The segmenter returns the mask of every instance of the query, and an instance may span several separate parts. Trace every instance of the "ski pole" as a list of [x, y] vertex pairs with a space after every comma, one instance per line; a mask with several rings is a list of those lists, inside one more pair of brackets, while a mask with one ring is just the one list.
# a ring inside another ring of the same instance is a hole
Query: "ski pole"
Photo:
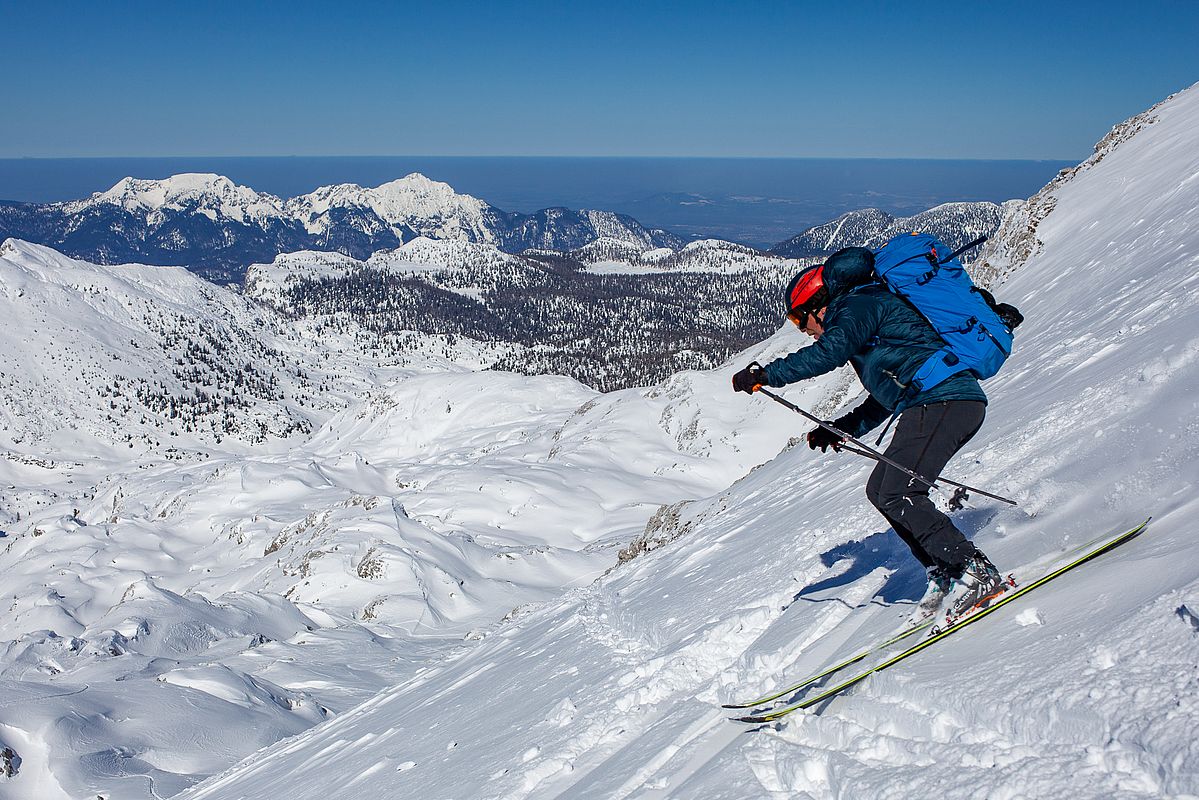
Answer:
[[[941, 488], [934, 482], [901, 465], [857, 439], [838, 429], [829, 423], [823, 421], [801, 408], [764, 388], [758, 388], [759, 392], [786, 407], [798, 413], [846, 441], [857, 446], [852, 448], [841, 445], [840, 449], [884, 463], [903, 472], [912, 478], [939, 492]], [[939, 476], [936, 480], [956, 487], [967, 492], [971, 492], [1013, 505], [1018, 505], [1015, 501]]]
[[950, 261], [969, 250], [982, 244], [988, 240], [988, 236], [983, 235], [964, 245], [955, 251], [949, 256], [937, 262], [939, 264], [944, 264]]

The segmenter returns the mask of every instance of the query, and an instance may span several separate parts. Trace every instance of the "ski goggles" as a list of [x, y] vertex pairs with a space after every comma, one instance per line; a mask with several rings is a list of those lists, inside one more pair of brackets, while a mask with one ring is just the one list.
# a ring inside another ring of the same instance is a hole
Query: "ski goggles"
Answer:
[[786, 318], [802, 330], [807, 324], [809, 317], [814, 316], [818, 309], [799, 308], [789, 311]]

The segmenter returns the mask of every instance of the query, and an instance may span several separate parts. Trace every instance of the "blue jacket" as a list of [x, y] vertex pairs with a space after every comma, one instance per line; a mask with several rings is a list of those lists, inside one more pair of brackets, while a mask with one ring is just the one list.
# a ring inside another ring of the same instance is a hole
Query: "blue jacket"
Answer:
[[986, 396], [973, 374], [960, 373], [908, 400], [904, 394], [912, 377], [924, 361], [944, 344], [929, 323], [906, 301], [872, 278], [871, 265], [861, 248], [851, 248], [828, 259], [822, 276], [830, 297], [823, 324], [824, 332], [814, 344], [763, 366], [770, 386], [778, 387], [822, 375], [850, 362], [870, 396], [867, 401], [837, 421], [837, 427], [856, 438], [867, 433], [898, 410], [950, 400], [986, 401]]

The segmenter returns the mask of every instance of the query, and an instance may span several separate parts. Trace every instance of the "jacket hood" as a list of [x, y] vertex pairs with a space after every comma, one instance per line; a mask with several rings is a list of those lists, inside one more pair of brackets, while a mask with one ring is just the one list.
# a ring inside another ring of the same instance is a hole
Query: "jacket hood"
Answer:
[[830, 300], [847, 293], [856, 287], [874, 280], [874, 255], [871, 250], [861, 247], [848, 247], [835, 252], [825, 263], [823, 273], [823, 282], [829, 293]]

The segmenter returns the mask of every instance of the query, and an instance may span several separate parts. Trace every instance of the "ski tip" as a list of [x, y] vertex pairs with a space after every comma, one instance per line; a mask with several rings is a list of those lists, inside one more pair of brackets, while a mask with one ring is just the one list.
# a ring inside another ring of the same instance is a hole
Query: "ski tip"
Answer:
[[791, 712], [799, 710], [802, 706], [790, 707], [777, 712], [769, 712], [757, 714], [750, 714], [738, 717], [729, 717], [730, 721], [752, 724], [772, 724], [778, 722], [784, 718], [789, 716]]
[[773, 721], [765, 717], [749, 715], [747, 716], [732, 718], [733, 721], [751, 724], [763, 724]]

